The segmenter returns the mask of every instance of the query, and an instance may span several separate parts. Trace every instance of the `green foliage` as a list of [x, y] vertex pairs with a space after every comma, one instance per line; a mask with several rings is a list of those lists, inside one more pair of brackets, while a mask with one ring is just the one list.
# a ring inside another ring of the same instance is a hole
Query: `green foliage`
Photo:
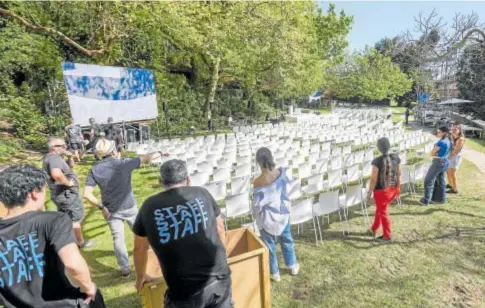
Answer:
[[412, 82], [405, 74], [401, 72], [399, 66], [392, 63], [391, 58], [383, 55], [374, 49], [368, 49], [362, 54], [354, 54], [335, 70], [328, 73], [328, 86], [327, 91], [336, 97], [344, 99], [356, 99], [362, 102], [380, 101], [386, 99], [392, 99], [408, 92], [411, 88]]
[[[30, 23], [50, 27], [61, 32], [85, 48], [95, 50], [106, 49], [101, 55], [90, 56], [55, 36], [46, 35], [40, 32], [31, 32], [13, 20], [0, 15], [0, 92], [13, 111], [1, 116], [15, 123], [16, 134], [32, 141], [40, 138], [38, 134], [59, 134], [69, 115], [62, 84], [61, 61], [148, 68], [155, 71], [157, 96], [159, 100], [159, 121], [153, 126], [165, 132], [180, 132], [193, 127], [206, 128], [208, 113], [212, 114], [213, 121], [220, 122], [231, 113], [236, 117], [260, 118], [274, 109], [275, 102], [306, 96], [324, 84], [324, 71], [342, 61], [343, 50], [347, 45], [346, 38], [353, 19], [343, 13], [337, 13], [333, 4], [325, 14], [312, 2], [77, 2], [1, 2], [1, 6], [23, 17]], [[163, 111], [164, 101], [168, 102], [168, 115]], [[29, 127], [35, 128], [36, 134], [30, 136]], [[25, 124], [21, 125], [22, 120], [15, 117], [25, 117]], [[30, 109], [24, 111], [20, 105]]]
[[484, 71], [485, 63], [485, 46], [482, 44], [471, 44], [465, 48], [458, 65], [457, 79], [458, 87], [463, 98], [474, 101], [477, 103], [464, 105], [461, 109], [465, 111], [474, 113], [475, 116], [479, 118], [485, 118], [485, 69]]
[[6, 162], [4, 163], [8, 163], [7, 159], [12, 155], [23, 149], [22, 145], [18, 140], [0, 135], [0, 164]]

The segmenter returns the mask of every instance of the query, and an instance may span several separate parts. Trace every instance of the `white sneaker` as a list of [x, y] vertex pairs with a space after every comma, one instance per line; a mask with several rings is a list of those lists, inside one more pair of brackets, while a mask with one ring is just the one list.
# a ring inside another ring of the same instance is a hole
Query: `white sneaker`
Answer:
[[289, 269], [291, 273], [291, 275], [295, 276], [298, 275], [300, 268], [300, 267], [298, 263], [296, 264], [290, 268]]
[[277, 274], [271, 275], [271, 277], [270, 277], [272, 281], [276, 282], [280, 282], [281, 280], [280, 274], [279, 273]]

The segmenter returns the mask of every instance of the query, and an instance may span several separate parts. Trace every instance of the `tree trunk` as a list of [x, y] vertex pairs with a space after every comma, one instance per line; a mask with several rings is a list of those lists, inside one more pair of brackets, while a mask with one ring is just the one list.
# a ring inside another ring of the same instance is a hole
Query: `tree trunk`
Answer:
[[210, 123], [212, 119], [212, 107], [214, 100], [218, 82], [219, 78], [219, 74], [220, 58], [218, 57], [212, 59], [212, 74], [211, 79], [210, 88], [207, 94], [207, 97], [206, 102], [204, 108], [204, 117], [207, 117], [208, 122]]

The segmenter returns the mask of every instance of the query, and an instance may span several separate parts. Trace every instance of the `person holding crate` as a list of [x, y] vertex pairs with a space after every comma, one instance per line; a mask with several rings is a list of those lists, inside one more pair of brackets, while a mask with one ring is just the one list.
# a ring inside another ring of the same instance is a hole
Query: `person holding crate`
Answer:
[[148, 250], [151, 246], [160, 264], [168, 289], [165, 295], [165, 308], [195, 307], [199, 308], [208, 307], [233, 308], [231, 276], [225, 249], [225, 231], [220, 209], [213, 197], [206, 189], [199, 187], [190, 187], [190, 183], [185, 162], [175, 159], [166, 162], [160, 167], [161, 181], [166, 190], [152, 196], [145, 201], [140, 209], [133, 228], [135, 235], [134, 259], [137, 276], [137, 288], [142, 289], [144, 283], [150, 281], [151, 277], [146, 274], [147, 266]]

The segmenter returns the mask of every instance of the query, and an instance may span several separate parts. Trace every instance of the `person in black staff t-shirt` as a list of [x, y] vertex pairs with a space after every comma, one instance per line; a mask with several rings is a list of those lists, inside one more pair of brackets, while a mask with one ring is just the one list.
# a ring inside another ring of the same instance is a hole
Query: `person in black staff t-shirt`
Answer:
[[62, 157], [62, 155], [73, 156], [66, 149], [66, 144], [62, 138], [54, 137], [50, 137], [48, 141], [49, 153], [44, 156], [43, 161], [43, 169], [49, 175], [48, 184], [51, 194], [51, 199], [56, 205], [58, 211], [67, 213], [72, 221], [72, 225], [79, 247], [90, 247], [94, 245], [94, 241], [88, 241], [84, 239], [81, 227], [81, 222], [84, 217], [84, 206], [79, 194], [79, 181], [75, 173]]
[[72, 224], [67, 214], [56, 212], [43, 212], [46, 195], [46, 183], [47, 175], [41, 170], [31, 165], [14, 165], [0, 172], [0, 201], [7, 209], [7, 215], [0, 220], [0, 306], [21, 308], [34, 307], [105, 307], [102, 296], [91, 279], [88, 266], [86, 262], [80, 253], [72, 229]]
[[199, 187], [189, 187], [190, 183], [185, 163], [180, 160], [171, 160], [164, 163], [161, 167], [161, 180], [166, 190], [147, 199], [141, 207], [134, 225], [135, 241], [134, 255], [137, 278], [137, 288], [141, 290], [143, 283], [152, 279], [146, 275], [147, 259], [147, 252], [150, 245], [157, 256], [168, 288], [165, 298], [165, 308], [186, 307], [233, 307], [232, 296], [231, 278], [224, 245], [225, 239], [224, 225], [219, 208], [214, 199], [206, 189]]

